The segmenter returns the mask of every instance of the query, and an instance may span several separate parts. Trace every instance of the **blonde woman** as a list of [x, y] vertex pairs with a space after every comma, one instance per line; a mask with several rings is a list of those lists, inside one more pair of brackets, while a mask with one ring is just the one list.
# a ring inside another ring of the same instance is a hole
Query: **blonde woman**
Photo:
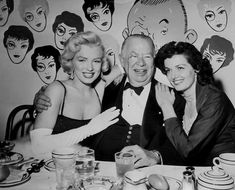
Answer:
[[97, 84], [103, 84], [99, 82], [101, 73], [105, 63], [104, 58], [105, 50], [99, 37], [91, 31], [74, 34], [65, 44], [64, 51], [61, 56], [61, 65], [65, 72], [70, 73], [70, 79], [63, 81], [55, 81], [48, 86], [45, 91], [45, 95], [49, 97], [52, 105], [46, 111], [39, 113], [36, 119], [34, 129], [30, 134], [33, 150], [37, 153], [44, 153], [49, 152], [56, 147], [69, 146], [79, 143], [89, 136], [93, 135], [103, 130], [118, 121], [119, 110], [113, 107], [100, 114], [101, 110], [102, 91], [98, 91], [93, 87]]

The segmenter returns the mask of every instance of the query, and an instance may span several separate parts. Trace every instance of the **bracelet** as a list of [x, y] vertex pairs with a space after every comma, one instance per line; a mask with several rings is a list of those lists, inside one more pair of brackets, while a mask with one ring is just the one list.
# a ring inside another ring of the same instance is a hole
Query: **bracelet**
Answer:
[[153, 154], [156, 160], [159, 160], [160, 158], [160, 163], [159, 164], [163, 165], [163, 160], [161, 155], [159, 151], [155, 150], [151, 150], [151, 151]]

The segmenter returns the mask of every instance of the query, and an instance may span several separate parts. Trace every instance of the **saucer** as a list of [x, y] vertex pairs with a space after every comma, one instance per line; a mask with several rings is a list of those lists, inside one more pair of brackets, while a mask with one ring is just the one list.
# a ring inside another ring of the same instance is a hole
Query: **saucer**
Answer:
[[44, 167], [46, 170], [51, 171], [55, 171], [55, 165], [52, 159], [50, 159], [46, 161]]
[[28, 172], [26, 172], [22, 170], [10, 169], [10, 174], [7, 179], [1, 182], [0, 183], [0, 187], [9, 187], [18, 185], [22, 184], [26, 182], [31, 178]]
[[14, 152], [10, 152], [6, 154], [8, 155], [6, 157], [8, 158], [0, 160], [0, 164], [2, 165], [6, 165], [15, 164], [23, 160], [23, 155], [19, 153]]

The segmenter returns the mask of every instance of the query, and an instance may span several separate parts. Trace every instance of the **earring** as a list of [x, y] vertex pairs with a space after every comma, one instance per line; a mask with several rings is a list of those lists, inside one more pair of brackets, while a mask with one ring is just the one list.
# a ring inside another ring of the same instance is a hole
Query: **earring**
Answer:
[[74, 79], [74, 70], [70, 73], [69, 77], [70, 79]]

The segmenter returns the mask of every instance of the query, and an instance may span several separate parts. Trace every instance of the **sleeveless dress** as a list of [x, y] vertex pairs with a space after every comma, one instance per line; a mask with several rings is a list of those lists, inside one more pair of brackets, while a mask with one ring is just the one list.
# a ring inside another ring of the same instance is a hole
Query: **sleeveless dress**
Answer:
[[[57, 134], [62, 133], [69, 130], [78, 128], [87, 124], [88, 124], [91, 119], [81, 120], [70, 118], [63, 115], [64, 106], [66, 94], [66, 88], [64, 84], [60, 81], [57, 81], [63, 86], [64, 90], [64, 94], [63, 101], [62, 105], [61, 112], [58, 116], [56, 122], [56, 123], [53, 129], [52, 134]], [[85, 139], [81, 142], [80, 143], [81, 145], [91, 147], [93, 140], [92, 136], [89, 137]], [[98, 95], [97, 91], [94, 89], [96, 93], [99, 100], [101, 106], [101, 102]]]

